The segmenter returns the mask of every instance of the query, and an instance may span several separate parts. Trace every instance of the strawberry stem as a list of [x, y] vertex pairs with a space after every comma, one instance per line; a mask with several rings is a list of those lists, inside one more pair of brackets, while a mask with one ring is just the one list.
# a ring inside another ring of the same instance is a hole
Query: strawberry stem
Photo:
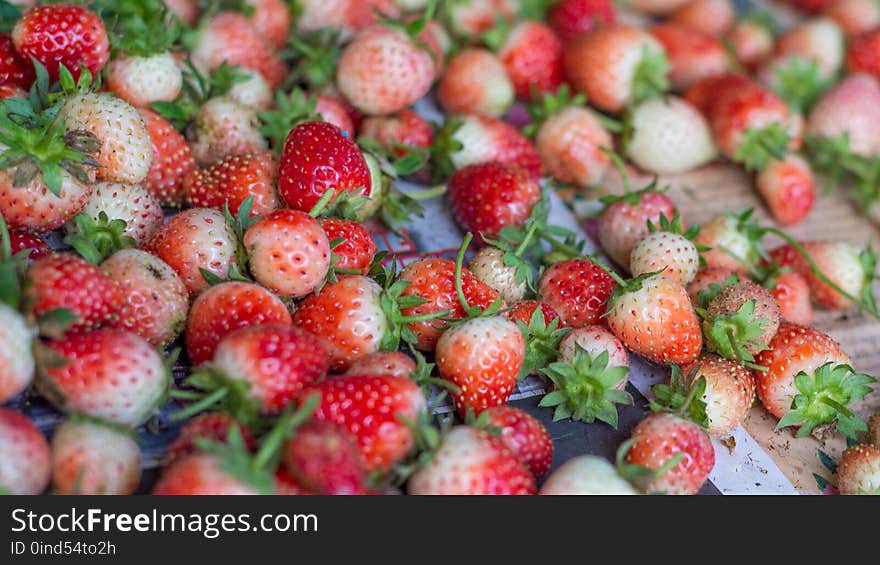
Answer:
[[[210, 394], [205, 396], [200, 400], [177, 412], [171, 415], [171, 420], [176, 422], [187, 419], [210, 408], [225, 398], [231, 391], [226, 387], [221, 387], [214, 391]], [[179, 393], [194, 394], [186, 391], [172, 391], [170, 395], [174, 398], [183, 398]]]

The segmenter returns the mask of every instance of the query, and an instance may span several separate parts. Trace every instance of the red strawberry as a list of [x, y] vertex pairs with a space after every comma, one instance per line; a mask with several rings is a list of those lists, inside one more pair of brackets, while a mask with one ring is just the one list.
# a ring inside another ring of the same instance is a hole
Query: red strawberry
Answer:
[[497, 47], [497, 52], [517, 95], [520, 100], [532, 100], [534, 93], [556, 92], [563, 82], [563, 71], [562, 60], [563, 48], [560, 40], [548, 25], [535, 21], [521, 21], [516, 24], [506, 33], [503, 42]]
[[538, 294], [541, 301], [551, 306], [559, 314], [563, 327], [575, 327], [598, 324], [616, 284], [613, 279], [601, 268], [591, 261], [584, 259], [574, 259], [554, 264], [545, 271], [539, 282]]
[[455, 173], [449, 181], [449, 194], [451, 210], [459, 225], [467, 232], [494, 237], [504, 227], [522, 225], [531, 214], [532, 209], [541, 198], [541, 189], [538, 183], [530, 179], [522, 170], [496, 161], [466, 166]]
[[194, 207], [216, 208], [222, 210], [227, 206], [232, 214], [236, 215], [242, 203], [249, 197], [253, 197], [251, 211], [253, 215], [262, 216], [278, 208], [280, 204], [275, 188], [276, 168], [273, 153], [267, 152], [228, 156], [204, 169], [196, 168], [185, 176], [182, 188], [188, 205]]
[[411, 148], [424, 149], [429, 149], [433, 142], [434, 135], [430, 123], [423, 117], [411, 110], [405, 109], [396, 114], [389, 116], [371, 116], [366, 118], [361, 125], [359, 135], [376, 140], [383, 149], [398, 157], [402, 157], [411, 152]]
[[90, 332], [77, 332], [66, 335], [63, 339], [47, 343], [48, 350], [67, 361], [61, 364], [53, 363], [51, 359], [41, 367], [37, 387], [55, 406], [68, 412], [82, 413], [134, 428], [142, 424], [155, 413], [168, 385], [169, 376], [159, 353], [146, 341], [132, 333], [113, 329], [100, 329]]
[[533, 315], [539, 307], [546, 324], [549, 324], [560, 317], [553, 307], [546, 303], [535, 300], [522, 300], [517, 302], [504, 312], [504, 316], [515, 322], [521, 322], [527, 326], [529, 325]]
[[68, 329], [73, 330], [83, 330], [95, 328], [116, 318], [122, 305], [122, 293], [118, 285], [95, 266], [76, 255], [57, 253], [33, 262], [28, 271], [28, 277], [31, 283], [27, 291], [31, 304], [31, 311], [38, 318], [58, 309], [66, 309], [74, 315], [75, 319]]
[[181, 332], [185, 323], [189, 306], [189, 294], [183, 282], [173, 269], [160, 259], [146, 252], [134, 249], [123, 249], [113, 254], [100, 265], [100, 269], [119, 287], [122, 298], [122, 304], [112, 325], [139, 335], [156, 347], [168, 346]]
[[85, 7], [77, 4], [52, 4], [31, 8], [19, 19], [12, 32], [12, 38], [19, 53], [26, 59], [32, 57], [46, 67], [51, 79], [58, 79], [59, 65], [64, 65], [76, 79], [84, 66], [94, 77], [100, 72], [109, 59], [109, 41], [104, 24], [99, 16]]
[[622, 478], [615, 467], [606, 460], [600, 457], [587, 455], [581, 455], [570, 459], [554, 471], [544, 482], [539, 492], [542, 495], [635, 495], [639, 493], [626, 481]]
[[57, 195], [50, 190], [40, 174], [34, 175], [30, 181], [21, 186], [15, 186], [15, 174], [18, 168], [0, 169], [0, 212], [11, 229], [18, 229], [35, 232], [45, 232], [62, 226], [80, 211], [91, 193], [94, 176], [93, 171], [86, 172], [87, 176], [91, 178], [91, 182], [82, 182], [66, 171], [61, 172], [61, 183]]
[[204, 440], [226, 442], [231, 429], [235, 427], [240, 435], [247, 450], [252, 452], [255, 448], [255, 441], [246, 427], [227, 413], [223, 412], [205, 412], [194, 417], [186, 422], [175, 440], [168, 447], [164, 461], [165, 465], [169, 466], [173, 463], [191, 454], [198, 452], [196, 444], [197, 440]]
[[803, 12], [813, 13], [821, 11], [825, 7], [834, 2], [834, 0], [786, 0], [786, 3], [794, 8]]
[[42, 433], [28, 417], [14, 410], [0, 407], [0, 455], [5, 464], [0, 469], [0, 489], [12, 495], [39, 495], [48, 487], [51, 474], [51, 457], [49, 445]]
[[496, 438], [484, 431], [468, 426], [456, 426], [449, 431], [428, 464], [411, 476], [406, 490], [412, 495], [527, 495], [536, 493], [535, 480], [530, 472], [503, 443], [500, 438]]
[[285, 305], [278, 297], [259, 285], [247, 282], [229, 281], [210, 287], [200, 294], [192, 304], [187, 322], [186, 333], [186, 344], [190, 361], [194, 366], [209, 360], [214, 356], [217, 346], [223, 338], [236, 329], [264, 324], [289, 324], [291, 320], [290, 313]]
[[[433, 314], [448, 309], [453, 311], [443, 317], [447, 319], [457, 319], [465, 316], [464, 308], [457, 297], [455, 279], [455, 261], [439, 258], [420, 259], [409, 264], [400, 273], [397, 279], [410, 282], [400, 296], [414, 296], [427, 300], [418, 306], [403, 308], [400, 312], [405, 316], [420, 316]], [[461, 286], [466, 300], [469, 306], [485, 310], [498, 298], [498, 293], [483, 283], [468, 270], [463, 268], [461, 275]], [[441, 334], [448, 325], [441, 319], [409, 323], [409, 328], [416, 335], [418, 349], [429, 351], [434, 349]]]
[[247, 495], [270, 494], [246, 479], [228, 472], [221, 456], [208, 453], [198, 452], [179, 459], [175, 463], [165, 470], [159, 481], [153, 486], [152, 494], [165, 496], [172, 495]]
[[189, 172], [195, 169], [195, 162], [189, 145], [181, 134], [166, 120], [152, 110], [141, 108], [139, 112], [145, 124], [152, 143], [153, 156], [152, 161], [145, 183], [148, 188], [157, 196], [162, 205], [178, 207], [184, 203], [184, 195], [182, 189], [183, 180]]
[[677, 415], [668, 413], [658, 413], [650, 415], [640, 422], [633, 431], [631, 438], [631, 444], [625, 455], [626, 463], [657, 471], [670, 463], [677, 456], [681, 456], [680, 461], [660, 476], [652, 475], [644, 476], [635, 482], [645, 492], [664, 492], [668, 494], [696, 494], [705, 482], [715, 463], [714, 449], [708, 435], [696, 424]]
[[310, 421], [297, 428], [294, 436], [287, 441], [284, 447], [282, 464], [287, 472], [300, 484], [313, 493], [326, 495], [358, 495], [367, 493], [366, 467], [359, 445], [355, 438], [346, 428], [334, 423], [323, 421]]
[[0, 84], [0, 100], [16, 97], [21, 98], [27, 97], [25, 91], [21, 88], [17, 86], [4, 84]]
[[790, 225], [802, 221], [812, 210], [816, 195], [816, 188], [811, 168], [805, 160], [795, 154], [788, 154], [784, 160], [771, 159], [759, 173], [756, 179], [756, 185], [759, 192], [764, 199], [775, 220], [783, 225]]
[[601, 110], [609, 112], [619, 112], [629, 105], [663, 93], [669, 87], [665, 77], [669, 67], [663, 46], [644, 30], [622, 25], [612, 25], [592, 29], [572, 40], [565, 48], [564, 63], [567, 78], [575, 89], [586, 94], [591, 104]]
[[699, 32], [670, 23], [665, 23], [652, 26], [650, 32], [663, 46], [667, 54], [671, 68], [668, 77], [673, 88], [677, 91], [685, 91], [700, 80], [709, 77], [720, 76], [726, 72], [728, 65], [728, 57], [721, 42], [712, 37]]
[[34, 79], [34, 72], [33, 67], [28, 61], [17, 52], [12, 39], [8, 34], [0, 33], [0, 84], [12, 87], [19, 87], [25, 89], [29, 88]]
[[692, 362], [699, 356], [703, 342], [698, 318], [685, 288], [678, 282], [662, 274], [654, 274], [634, 279], [618, 286], [608, 302], [606, 320], [610, 329], [628, 349], [656, 363], [670, 363], [684, 364]]
[[553, 458], [553, 447], [552, 440], [548, 431], [537, 419], [522, 410], [509, 406], [497, 406], [486, 410], [489, 425], [500, 428], [500, 439], [519, 461], [528, 468], [536, 480], [544, 476], [549, 469]]
[[441, 377], [453, 383], [458, 389], [452, 395], [459, 413], [463, 416], [472, 410], [476, 415], [490, 407], [505, 404], [516, 385], [525, 355], [525, 341], [522, 333], [516, 324], [499, 316], [473, 318], [451, 327], [441, 335], [436, 348], [436, 363]]
[[35, 371], [35, 364], [31, 350], [34, 333], [20, 313], [5, 303], [0, 303], [0, 403], [5, 403], [25, 390], [33, 380]]
[[880, 447], [869, 445], [855, 445], [845, 450], [841, 456], [837, 469], [838, 487], [840, 494], [849, 495], [880, 494]]
[[369, 196], [372, 190], [370, 173], [363, 155], [353, 141], [335, 126], [324, 122], [306, 122], [293, 128], [287, 137], [280, 160], [278, 187], [280, 195], [286, 204], [292, 208], [306, 212], [310, 211], [329, 188], [336, 191], [334, 198], [344, 191]]
[[713, 37], [719, 37], [729, 30], [735, 23], [736, 15], [733, 4], [730, 0], [689, 0], [674, 11], [670, 16], [667, 21], [676, 25]]
[[64, 495], [129, 495], [135, 492], [141, 477], [141, 451], [131, 434], [108, 425], [74, 418], [66, 421], [55, 430], [52, 440], [52, 482], [55, 492]]
[[143, 248], [161, 259], [175, 270], [190, 292], [194, 295], [208, 286], [201, 272], [201, 268], [219, 277], [225, 277], [236, 260], [237, 240], [232, 227], [228, 225], [222, 212], [212, 209], [194, 208], [173, 216], [164, 224]]
[[568, 42], [584, 32], [591, 30], [597, 25], [607, 25], [614, 24], [616, 19], [614, 3], [608, 0], [561, 0], [553, 5], [548, 14], [548, 23], [559, 36], [563, 42]]
[[649, 233], [648, 221], [658, 226], [660, 215], [670, 218], [675, 217], [675, 204], [666, 194], [647, 189], [641, 191], [633, 192], [617, 197], [605, 199], [605, 207], [599, 217], [598, 226], [598, 239], [604, 251], [620, 266], [628, 268], [632, 250], [638, 241]]
[[846, 60], [846, 66], [848, 71], [852, 73], [862, 72], [872, 75], [876, 78], [880, 78], [880, 56], [877, 55], [880, 50], [880, 31], [876, 30], [872, 30], [855, 38], [851, 41], [847, 51]]
[[41, 236], [24, 231], [14, 230], [9, 230], [9, 237], [11, 252], [13, 255], [25, 249], [29, 249], [28, 260], [35, 260], [47, 256], [52, 253], [52, 249], [46, 241]]
[[414, 374], [417, 370], [416, 362], [409, 356], [399, 351], [381, 351], [372, 353], [359, 358], [353, 362], [345, 374], [350, 375], [384, 375], [408, 378]]
[[356, 438], [365, 460], [368, 472], [379, 470], [386, 471], [405, 457], [414, 445], [413, 431], [402, 419], [415, 423], [426, 408], [426, 401], [418, 386], [409, 379], [389, 376], [366, 376], [352, 375], [329, 379], [306, 388], [299, 395], [302, 400], [317, 392], [320, 396], [320, 403], [313, 417], [318, 420], [330, 422], [343, 426]]
[[864, 423], [846, 407], [872, 391], [868, 383], [876, 381], [872, 377], [854, 372], [849, 365], [849, 357], [832, 338], [818, 330], [783, 322], [779, 330], [767, 349], [757, 356], [756, 363], [768, 369], [754, 372], [758, 396], [768, 412], [780, 420], [776, 428], [799, 426], [798, 436], [808, 435], [816, 426], [837, 422], [838, 429], [849, 437], [855, 437], [856, 432], [864, 429]]
[[273, 212], [257, 220], [244, 234], [243, 241], [248, 257], [250, 269], [256, 280], [281, 296], [298, 298], [310, 294], [325, 280], [330, 266], [331, 252], [328, 238], [318, 221], [306, 213], [295, 210], [284, 209]]
[[685, 379], [684, 383], [686, 387], [691, 387], [699, 378], [704, 378], [706, 385], [702, 400], [705, 404], [708, 421], [707, 430], [712, 437], [721, 437], [729, 434], [746, 418], [755, 398], [755, 380], [750, 370], [738, 363], [710, 354], [703, 354], [699, 359], [681, 369]]
[[438, 87], [437, 96], [441, 107], [448, 113], [465, 113], [499, 117], [506, 113], [514, 101], [514, 87], [501, 60], [490, 51], [483, 49], [465, 49], [455, 55], [449, 60]]
[[377, 248], [372, 236], [364, 225], [356, 221], [333, 218], [326, 218], [321, 220], [321, 225], [329, 241], [340, 240], [332, 249], [334, 259], [331, 269], [347, 274], [359, 274], [364, 275], [368, 274], [374, 257], [377, 252]]
[[852, 39], [868, 32], [880, 25], [880, 7], [872, 0], [837, 0], [823, 9], [822, 15], [834, 21], [840, 28], [847, 39]]

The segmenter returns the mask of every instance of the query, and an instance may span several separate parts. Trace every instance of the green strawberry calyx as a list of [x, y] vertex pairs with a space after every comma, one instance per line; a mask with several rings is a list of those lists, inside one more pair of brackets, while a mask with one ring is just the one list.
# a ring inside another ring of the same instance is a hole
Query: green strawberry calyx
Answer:
[[543, 310], [539, 305], [532, 314], [528, 325], [519, 320], [515, 322], [524, 336], [526, 345], [523, 365], [519, 377], [520, 381], [530, 374], [537, 374], [558, 358], [558, 345], [566, 335], [571, 332], [571, 328], [559, 328], [560, 321], [557, 317], [548, 323], [545, 318]]
[[697, 309], [698, 313], [703, 319], [702, 327], [706, 340], [705, 346], [707, 350], [727, 359], [739, 362], [753, 369], [766, 370], [766, 368], [754, 364], [754, 353], [767, 349], [768, 345], [759, 339], [762, 335], [769, 320], [762, 318], [755, 318], [755, 300], [748, 300], [734, 313], [725, 313], [712, 316], [704, 309]]
[[648, 405], [653, 412], [669, 412], [682, 417], [698, 425], [704, 430], [708, 428], [709, 422], [705, 397], [707, 383], [705, 377], [699, 374], [700, 366], [696, 366], [688, 373], [687, 379], [678, 365], [672, 364], [669, 384], [660, 383], [653, 386], [652, 391], [655, 397]]
[[667, 77], [671, 67], [664, 51], [645, 45], [642, 50], [642, 56], [633, 76], [632, 89], [632, 99], [634, 105], [650, 99], [664, 96], [671, 86]]
[[97, 265], [109, 256], [122, 249], [134, 248], [138, 245], [135, 239], [124, 234], [127, 224], [123, 219], [109, 219], [105, 211], [100, 211], [97, 221], [86, 213], [79, 213], [74, 219], [75, 231], [65, 237], [64, 242], [72, 247], [84, 258], [91, 263]]
[[790, 135], [783, 125], [776, 123], [760, 128], [751, 128], [746, 131], [741, 142], [734, 152], [734, 160], [744, 164], [747, 169], [751, 171], [762, 170], [771, 159], [784, 159], [790, 142]]

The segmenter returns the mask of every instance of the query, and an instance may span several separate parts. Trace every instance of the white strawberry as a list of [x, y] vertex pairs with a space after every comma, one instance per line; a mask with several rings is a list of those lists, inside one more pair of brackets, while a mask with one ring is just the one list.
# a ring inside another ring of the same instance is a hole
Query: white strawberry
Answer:
[[586, 455], [570, 459], [551, 474], [545, 481], [538, 494], [543, 495], [637, 495], [638, 493], [628, 482], [621, 477], [613, 465], [604, 459], [596, 456]]
[[[574, 360], [575, 354], [579, 351], [584, 351], [589, 354], [592, 359], [596, 359], [602, 352], [607, 352], [609, 357], [607, 367], [629, 366], [629, 355], [622, 343], [616, 336], [604, 327], [596, 325], [588, 325], [574, 329], [562, 339], [559, 345], [559, 361], [571, 364]], [[617, 387], [622, 389], [627, 382], [624, 378]]]
[[31, 350], [31, 342], [35, 334], [27, 325], [23, 317], [14, 309], [4, 303], [0, 302], [0, 403], [4, 403], [22, 392], [32, 382], [34, 375], [35, 365]]
[[635, 277], [648, 273], [659, 271], [685, 285], [689, 284], [695, 276], [700, 266], [700, 257], [696, 244], [682, 234], [663, 231], [656, 231], [647, 235], [636, 244], [631, 253], [630, 260], [630, 272]]
[[180, 94], [183, 82], [182, 73], [177, 61], [168, 51], [148, 56], [121, 56], [114, 59], [107, 65], [107, 87], [122, 99], [137, 107], [143, 107], [157, 101], [170, 102], [175, 100]]
[[43, 492], [49, 483], [51, 472], [51, 459], [49, 445], [42, 433], [28, 417], [21, 413], [12, 409], [0, 408], [0, 492], [16, 495], [37, 495]]
[[469, 263], [468, 267], [475, 276], [502, 296], [507, 303], [512, 304], [523, 299], [527, 290], [525, 281], [518, 283], [516, 279], [516, 268], [504, 264], [504, 258], [505, 252], [498, 248], [487, 246], [480, 249]]
[[255, 109], [243, 105], [227, 97], [216, 97], [207, 101], [197, 113], [194, 123], [194, 130], [197, 138], [192, 147], [194, 157], [200, 166], [207, 166], [231, 155], [241, 155], [266, 150], [268, 146], [266, 140], [260, 132], [260, 121]]
[[[81, 212], [91, 217], [95, 222], [99, 222], [99, 217], [101, 212], [105, 213], [109, 221], [122, 220], [126, 222], [124, 234], [134, 239], [138, 245], [145, 243], [163, 223], [163, 212], [160, 204], [156, 196], [141, 184], [127, 184], [112, 182], [101, 182], [96, 184], [93, 191]], [[77, 233], [79, 230], [75, 221], [70, 221], [66, 226], [68, 233]]]

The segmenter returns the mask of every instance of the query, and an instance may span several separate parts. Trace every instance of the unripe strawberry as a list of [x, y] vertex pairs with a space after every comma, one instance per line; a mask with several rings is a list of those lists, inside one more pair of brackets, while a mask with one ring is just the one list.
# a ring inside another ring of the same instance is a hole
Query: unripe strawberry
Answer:
[[514, 87], [501, 60], [486, 49], [470, 49], [461, 52], [453, 57], [448, 63], [438, 88], [438, 99], [442, 107], [449, 113], [464, 113], [479, 114], [494, 117], [500, 117], [509, 109], [514, 100]]
[[[110, 221], [123, 220], [126, 224], [123, 234], [133, 238], [138, 245], [142, 245], [152, 237], [163, 223], [163, 212], [157, 197], [141, 184], [127, 184], [112, 182], [100, 182], [95, 185], [92, 193], [80, 212], [86, 214], [95, 222], [99, 222], [100, 214], [104, 213]], [[70, 221], [66, 226], [68, 233], [80, 233], [75, 221]]]
[[192, 145], [192, 151], [197, 163], [202, 166], [210, 165], [228, 156], [252, 153], [266, 150], [268, 146], [266, 140], [259, 131], [259, 120], [256, 110], [242, 105], [227, 97], [217, 97], [209, 100], [203, 105], [196, 116], [193, 124], [196, 140]]
[[684, 235], [663, 231], [657, 231], [647, 235], [636, 244], [632, 251], [630, 259], [630, 273], [635, 277], [648, 273], [659, 271], [685, 285], [689, 284], [693, 279], [700, 265], [700, 257], [696, 245]]
[[507, 303], [511, 304], [522, 300], [527, 290], [525, 281], [519, 283], [516, 279], [516, 268], [505, 265], [503, 260], [505, 252], [495, 247], [487, 246], [482, 248], [475, 254], [468, 267], [475, 276], [502, 296]]
[[130, 432], [119, 430], [107, 425], [84, 420], [71, 419], [60, 425], [55, 431], [52, 441], [52, 462], [53, 486], [59, 495], [133, 495], [141, 478], [141, 456], [139, 447]]
[[183, 82], [182, 72], [174, 56], [169, 51], [148, 56], [120, 56], [110, 62], [107, 69], [107, 87], [118, 96], [136, 107], [146, 106], [153, 102], [172, 102], [180, 95]]

